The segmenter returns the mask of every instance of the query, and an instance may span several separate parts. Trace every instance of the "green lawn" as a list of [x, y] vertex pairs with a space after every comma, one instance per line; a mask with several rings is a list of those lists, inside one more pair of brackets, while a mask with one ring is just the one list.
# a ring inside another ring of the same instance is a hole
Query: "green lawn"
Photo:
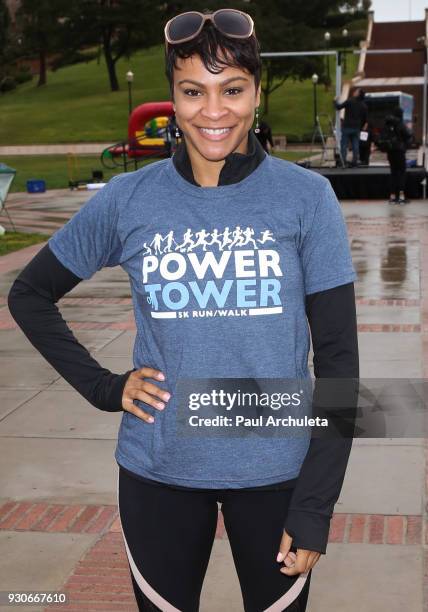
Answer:
[[[36, 243], [45, 242], [49, 238], [45, 235], [34, 233], [26, 233], [7, 231], [4, 235], [0, 236], [0, 256], [18, 250]], [[1, 216], [0, 218], [0, 224], [1, 222]]]
[[[149, 101], [161, 101], [170, 99], [164, 69], [163, 46], [156, 46], [133, 55], [129, 60], [123, 59], [118, 62], [118, 72], [121, 88], [120, 92], [110, 92], [107, 74], [103, 61], [99, 65], [96, 60], [48, 72], [48, 85], [39, 89], [35, 86], [36, 80], [21, 85], [18, 89], [0, 96], [0, 129], [2, 144], [38, 144], [84, 142], [116, 142], [127, 136], [128, 96], [125, 74], [130, 68], [134, 73], [133, 98], [134, 106]], [[294, 134], [298, 136], [311, 132], [313, 119], [313, 87], [311, 81], [298, 82], [288, 80], [271, 95], [269, 114], [265, 117], [271, 125], [274, 133]], [[332, 100], [335, 91], [326, 92], [323, 86], [318, 86], [319, 111], [333, 113]], [[352, 75], [357, 57], [348, 55], [348, 73]], [[331, 62], [331, 73], [333, 74], [333, 62]]]
[[298, 151], [289, 150], [282, 152], [277, 151], [275, 152], [274, 150], [274, 155], [288, 161], [294, 162], [308, 156], [308, 152], [304, 151]]

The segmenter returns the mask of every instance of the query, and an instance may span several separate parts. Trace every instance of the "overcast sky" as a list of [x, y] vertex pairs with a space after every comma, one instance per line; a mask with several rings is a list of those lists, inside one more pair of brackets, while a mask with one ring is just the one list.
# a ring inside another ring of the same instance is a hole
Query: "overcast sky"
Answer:
[[413, 20], [420, 20], [424, 19], [424, 10], [426, 6], [428, 9], [428, 0], [372, 0], [372, 8], [375, 12], [375, 21], [406, 21], [410, 18]]

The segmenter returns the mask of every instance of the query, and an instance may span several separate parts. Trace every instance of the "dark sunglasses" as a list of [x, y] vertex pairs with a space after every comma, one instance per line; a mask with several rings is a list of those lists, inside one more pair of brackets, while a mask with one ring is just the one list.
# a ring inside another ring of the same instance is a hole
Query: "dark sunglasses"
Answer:
[[248, 14], [238, 10], [225, 8], [217, 10], [211, 13], [204, 14], [197, 11], [191, 11], [179, 14], [168, 21], [164, 29], [165, 38], [168, 44], [176, 44], [188, 41], [196, 37], [201, 31], [206, 21], [211, 20], [213, 24], [220, 32], [229, 37], [246, 39], [250, 37], [254, 31], [254, 23], [252, 19]]

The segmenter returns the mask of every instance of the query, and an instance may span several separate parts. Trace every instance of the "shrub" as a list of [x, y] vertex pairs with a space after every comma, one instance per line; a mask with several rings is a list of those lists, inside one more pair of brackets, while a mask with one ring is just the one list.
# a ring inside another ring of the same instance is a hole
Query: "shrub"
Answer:
[[16, 88], [17, 86], [17, 82], [14, 77], [13, 77], [9, 75], [4, 75], [4, 76], [0, 78], [0, 93], [4, 93], [12, 90]]
[[17, 84], [21, 84], [32, 80], [33, 76], [28, 68], [22, 68], [18, 71], [17, 71], [14, 77]]
[[97, 56], [97, 52], [88, 52], [82, 53], [78, 51], [70, 51], [65, 53], [62, 55], [57, 57], [52, 61], [51, 66], [52, 72], [62, 67], [79, 63], [88, 62], [96, 58]]

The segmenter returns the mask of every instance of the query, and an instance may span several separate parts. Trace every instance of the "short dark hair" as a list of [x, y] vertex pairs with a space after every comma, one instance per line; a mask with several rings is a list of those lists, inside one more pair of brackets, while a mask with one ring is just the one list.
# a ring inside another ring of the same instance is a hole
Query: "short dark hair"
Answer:
[[[248, 39], [238, 39], [224, 36], [211, 22], [207, 21], [199, 35], [193, 39], [180, 44], [166, 44], [165, 53], [165, 72], [170, 88], [171, 98], [174, 99], [174, 91], [173, 70], [178, 68], [176, 62], [178, 57], [185, 59], [195, 54], [199, 55], [207, 70], [215, 74], [221, 72], [221, 65], [226, 66], [239, 67], [247, 69], [249, 73], [254, 75], [256, 91], [261, 79], [262, 64], [260, 56], [260, 45], [254, 33]], [[219, 57], [219, 50], [223, 54], [225, 59]]]

